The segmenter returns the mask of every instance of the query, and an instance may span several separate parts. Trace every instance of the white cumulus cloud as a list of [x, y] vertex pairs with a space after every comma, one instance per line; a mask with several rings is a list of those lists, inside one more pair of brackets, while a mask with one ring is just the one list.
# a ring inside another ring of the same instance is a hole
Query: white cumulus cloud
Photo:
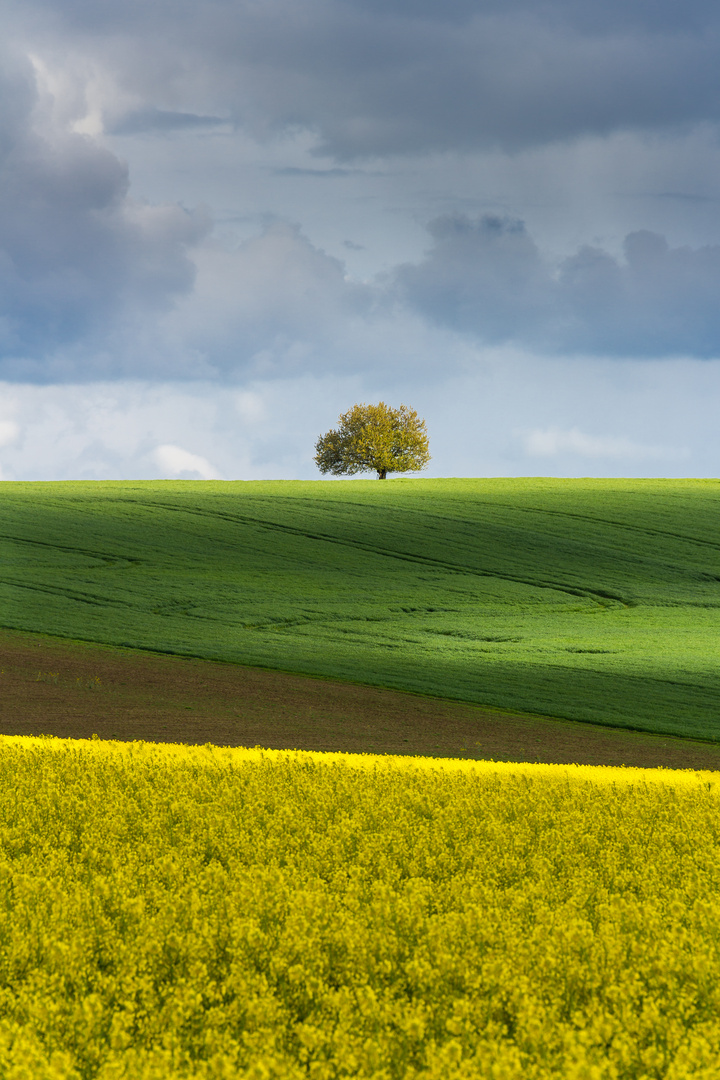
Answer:
[[190, 452], [180, 447], [168, 443], [155, 448], [154, 458], [158, 466], [169, 474], [173, 478], [181, 477], [187, 474], [196, 475], [205, 480], [220, 479], [219, 475], [215, 469], [205, 457]]
[[20, 432], [19, 425], [13, 421], [3, 420], [0, 423], [0, 447], [6, 446], [13, 442], [18, 436]]
[[533, 457], [554, 457], [565, 454], [579, 455], [590, 458], [601, 458], [645, 460], [671, 459], [686, 456], [687, 451], [664, 447], [639, 444], [625, 437], [589, 435], [576, 427], [564, 430], [556, 427], [527, 431], [523, 437], [526, 452]]

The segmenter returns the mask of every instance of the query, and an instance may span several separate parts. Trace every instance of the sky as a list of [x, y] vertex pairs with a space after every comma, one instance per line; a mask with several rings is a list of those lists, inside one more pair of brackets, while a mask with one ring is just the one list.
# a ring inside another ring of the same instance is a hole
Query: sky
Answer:
[[315, 479], [314, 444], [355, 402], [405, 403], [425, 417], [432, 451], [427, 476], [718, 476], [720, 466], [720, 6], [702, 0], [336, 0], [4, 0], [0, 14], [0, 479]]

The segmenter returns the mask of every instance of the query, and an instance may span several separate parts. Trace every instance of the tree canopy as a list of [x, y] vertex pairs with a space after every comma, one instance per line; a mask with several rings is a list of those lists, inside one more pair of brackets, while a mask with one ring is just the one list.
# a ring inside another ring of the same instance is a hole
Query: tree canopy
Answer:
[[388, 473], [415, 471], [425, 468], [430, 459], [429, 446], [425, 422], [419, 418], [416, 411], [404, 405], [394, 409], [381, 401], [376, 405], [357, 404], [339, 417], [339, 426], [319, 438], [316, 444], [315, 462], [322, 473], [337, 475], [348, 475], [375, 470], [379, 479], [385, 479]]

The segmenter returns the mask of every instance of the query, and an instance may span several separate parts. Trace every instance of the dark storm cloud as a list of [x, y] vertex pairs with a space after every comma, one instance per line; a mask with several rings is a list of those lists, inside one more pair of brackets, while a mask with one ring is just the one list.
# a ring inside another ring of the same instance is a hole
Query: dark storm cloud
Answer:
[[[144, 327], [155, 321], [166, 374], [218, 377], [237, 372], [310, 372], [384, 359], [373, 336], [394, 328], [399, 340], [429, 331], [429, 321], [475, 342], [519, 344], [534, 351], [635, 356], [720, 356], [720, 247], [671, 248], [657, 232], [637, 231], [627, 236], [622, 257], [588, 245], [558, 264], [539, 248], [521, 221], [503, 217], [444, 216], [430, 225], [433, 246], [425, 257], [363, 285], [348, 279], [343, 263], [315, 247], [301, 229], [278, 220], [239, 246], [199, 243], [209, 223], [177, 206], [151, 206], [131, 200], [127, 167], [86, 130], [126, 136], [212, 131], [220, 124], [237, 125], [261, 139], [300, 134], [299, 146], [335, 157], [317, 169], [282, 163], [264, 173], [296, 178], [304, 190], [387, 167], [377, 157], [492, 148], [514, 149], [632, 129], [675, 135], [680, 127], [720, 120], [720, 8], [699, 2], [563, 0], [298, 0], [110, 0], [7, 0], [8, 38], [38, 59], [39, 85], [29, 64], [9, 61], [0, 90], [0, 358], [0, 377], [38, 379], [100, 376], [157, 375], [156, 361], [141, 354]], [[678, 199], [686, 179], [659, 176], [657, 198]], [[347, 251], [361, 251], [363, 235], [354, 222], [344, 242]], [[62, 371], [47, 358], [78, 347]], [[135, 355], [130, 367], [118, 343], [122, 335]], [[207, 156], [207, 176], [223, 160]], [[178, 296], [184, 303], [162, 323]]]
[[199, 115], [194, 113], [176, 112], [151, 108], [129, 112], [108, 126], [108, 133], [115, 135], [127, 135], [184, 131], [195, 131], [206, 128], [214, 128], [227, 124], [227, 120], [220, 117]]
[[395, 284], [403, 299], [431, 320], [492, 344], [515, 342], [539, 351], [642, 357], [685, 355], [706, 358], [720, 357], [720, 246], [670, 248], [664, 236], [642, 229], [626, 236], [621, 260], [597, 247], [585, 246], [555, 267], [542, 256], [522, 222], [488, 215], [476, 221], [457, 214], [436, 219], [429, 228], [435, 243], [422, 262], [397, 269]]
[[195, 270], [185, 251], [207, 230], [208, 222], [177, 207], [152, 207], [129, 200], [127, 169], [116, 157], [86, 136], [44, 128], [32, 69], [15, 61], [6, 61], [0, 74], [0, 358], [0, 373], [22, 372], [29, 361], [98, 333], [107, 334], [116, 323], [168, 308], [175, 296], [190, 290]]
[[720, 246], [670, 248], [664, 236], [642, 229], [625, 237], [623, 260], [615, 260], [598, 248], [586, 247], [562, 264], [558, 280], [560, 303], [571, 311], [571, 321], [564, 339], [564, 346], [598, 353], [639, 356], [662, 356], [682, 354], [699, 357], [720, 357]]
[[346, 177], [356, 175], [363, 175], [360, 170], [340, 168], [322, 169], [317, 169], [290, 166], [272, 169], [273, 175], [284, 176], [315, 177], [322, 178], [329, 178]]
[[318, 149], [341, 160], [382, 155], [491, 147], [515, 148], [627, 129], [661, 130], [720, 118], [720, 8], [709, 3], [630, 0], [598, 4], [596, 0], [548, 0], [544, 3], [455, 0], [283, 0], [213, 0], [203, 3], [150, 0], [99, 5], [93, 0], [61, 3], [23, 0], [20, 22], [42, 10], [47, 34], [101, 59], [124, 90], [142, 99], [142, 108], [199, 115], [232, 112], [234, 119], [263, 137], [278, 131], [303, 129], [317, 134]]
[[434, 321], [448, 325], [459, 331], [477, 333], [480, 329], [487, 341], [503, 341], [512, 336], [510, 329], [521, 314], [524, 333], [529, 336], [533, 327], [544, 327], [549, 305], [553, 306], [553, 284], [538, 250], [521, 222], [488, 215], [475, 222], [462, 214], [439, 217], [428, 228], [436, 243], [422, 263], [401, 267], [396, 274], [402, 296]]

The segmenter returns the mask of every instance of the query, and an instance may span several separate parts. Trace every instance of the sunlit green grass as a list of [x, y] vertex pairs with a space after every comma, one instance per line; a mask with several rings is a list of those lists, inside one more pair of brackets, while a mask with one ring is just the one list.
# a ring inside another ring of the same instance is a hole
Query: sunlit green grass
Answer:
[[720, 481], [499, 479], [483, 480], [393, 480], [389, 481], [225, 483], [221, 482], [9, 483], [0, 485], [0, 623], [6, 627], [350, 679], [558, 716], [720, 739]]

